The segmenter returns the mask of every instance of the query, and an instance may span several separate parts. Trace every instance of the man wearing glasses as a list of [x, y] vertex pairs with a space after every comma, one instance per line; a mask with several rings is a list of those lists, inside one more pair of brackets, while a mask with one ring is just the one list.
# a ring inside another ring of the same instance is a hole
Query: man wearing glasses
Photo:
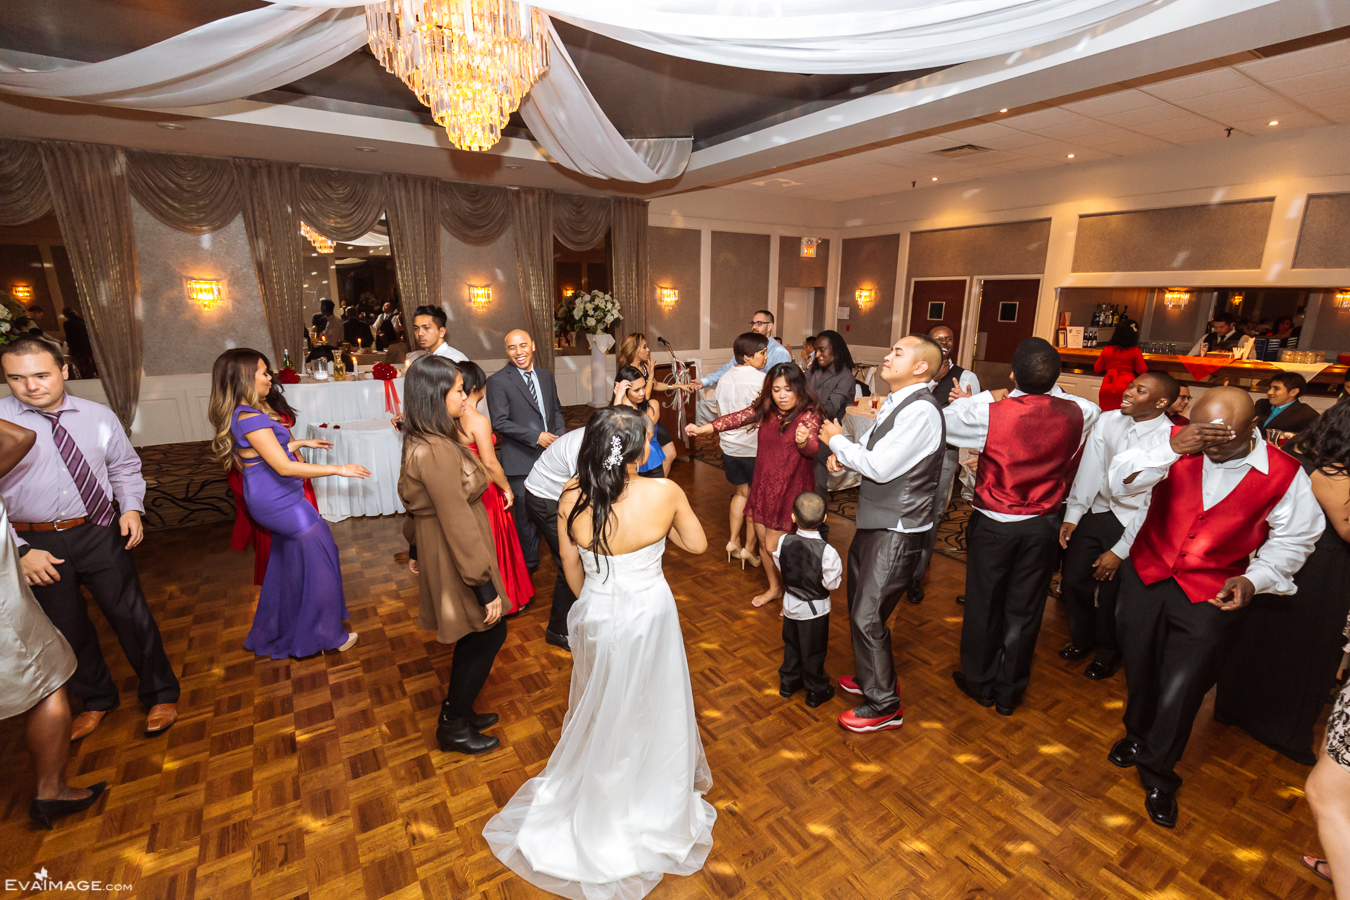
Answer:
[[[767, 361], [764, 369], [769, 371], [775, 364], [792, 362], [791, 354], [773, 335], [775, 321], [773, 313], [767, 310], [759, 310], [754, 313], [750, 322], [751, 330], [768, 338]], [[716, 385], [719, 380], [737, 364], [734, 357], [717, 370], [701, 379], [691, 382], [693, 389], [697, 391]]]

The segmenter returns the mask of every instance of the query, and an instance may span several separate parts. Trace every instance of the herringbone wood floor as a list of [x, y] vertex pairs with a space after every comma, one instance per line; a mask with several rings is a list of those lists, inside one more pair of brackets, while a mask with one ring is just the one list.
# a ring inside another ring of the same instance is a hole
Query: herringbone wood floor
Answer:
[[[858, 737], [836, 727], [842, 696], [815, 711], [776, 695], [781, 645], [777, 613], [749, 608], [763, 576], [725, 563], [727, 486], [719, 469], [681, 461], [674, 476], [691, 494], [715, 548], [700, 558], [669, 551], [665, 569], [679, 601], [701, 730], [716, 783], [709, 798], [719, 810], [714, 848], [701, 874], [664, 880], [653, 898], [1106, 898], [1312, 898], [1330, 891], [1301, 868], [1297, 855], [1318, 846], [1301, 787], [1308, 771], [1202, 714], [1184, 761], [1180, 826], [1169, 832], [1147, 822], [1135, 775], [1108, 765], [1104, 755], [1119, 731], [1124, 679], [1093, 683], [1054, 654], [1067, 640], [1061, 612], [1050, 603], [1025, 704], [1008, 720], [965, 699], [949, 679], [957, 658], [964, 566], [937, 556], [923, 605], [900, 604], [892, 622], [907, 722], [901, 731]], [[11, 774], [0, 787], [0, 878], [18, 878], [45, 867], [53, 879], [97, 878], [136, 886], [121, 895], [154, 898], [528, 898], [545, 896], [507, 872], [484, 847], [482, 823], [549, 757], [565, 711], [571, 659], [542, 640], [548, 610], [540, 600], [515, 619], [478, 708], [500, 712], [502, 748], [477, 759], [440, 753], [432, 736], [452, 652], [415, 627], [416, 589], [392, 555], [403, 548], [395, 519], [350, 520], [335, 526], [353, 628], [362, 636], [353, 651], [286, 663], [256, 658], [240, 647], [252, 614], [251, 557], [228, 550], [228, 523], [152, 534], [137, 554], [148, 595], [183, 681], [182, 718], [165, 736], [144, 740], [133, 675], [113, 642], [104, 643], [125, 704], [72, 753], [72, 782], [110, 781], [107, 798], [49, 832], [31, 830], [25, 816], [33, 781], [18, 719], [0, 724], [0, 743]], [[851, 672], [847, 620], [842, 611], [833, 616], [828, 670], [835, 676]], [[853, 532], [852, 522], [836, 518], [831, 540], [843, 551]], [[535, 581], [545, 599], [554, 574], [547, 553]]]

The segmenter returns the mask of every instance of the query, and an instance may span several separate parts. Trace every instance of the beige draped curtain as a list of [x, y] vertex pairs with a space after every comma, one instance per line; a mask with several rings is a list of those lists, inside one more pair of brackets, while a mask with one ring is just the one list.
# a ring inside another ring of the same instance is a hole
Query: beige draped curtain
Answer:
[[564, 194], [555, 194], [553, 200], [552, 236], [557, 238], [566, 248], [578, 251], [590, 249], [603, 243], [605, 235], [611, 228], [611, 198]]
[[403, 175], [387, 175], [385, 179], [385, 191], [389, 202], [387, 210], [391, 242], [400, 292], [402, 320], [412, 326], [411, 312], [424, 305], [441, 305], [440, 235], [440, 182], [435, 179]]
[[0, 139], [0, 226], [18, 226], [44, 217], [52, 208], [49, 188], [41, 154], [36, 143], [25, 141]]
[[621, 334], [645, 332], [647, 303], [652, 298], [649, 280], [648, 225], [648, 203], [644, 200], [629, 198], [615, 198], [612, 202], [612, 256], [614, 297], [618, 300], [623, 317], [621, 321]]
[[551, 370], [554, 366], [553, 325], [554, 319], [553, 214], [552, 203], [554, 195], [548, 190], [521, 188], [512, 192], [510, 199], [512, 229], [515, 237], [518, 275], [522, 300], [529, 329], [535, 340], [537, 363]]
[[52, 201], [72, 267], [90, 335], [92, 348], [109, 404], [129, 434], [136, 413], [142, 369], [142, 336], [139, 315], [139, 292], [126, 157], [121, 149], [102, 145], [46, 142], [39, 145]]
[[322, 235], [336, 241], [353, 241], [374, 229], [387, 206], [384, 179], [379, 175], [338, 170], [303, 167], [299, 169], [299, 189], [300, 217]]
[[469, 183], [449, 182], [441, 184], [440, 218], [442, 226], [461, 242], [480, 246], [493, 243], [503, 235], [511, 222], [510, 189]]
[[297, 354], [302, 354], [305, 346], [303, 319], [303, 239], [299, 231], [299, 167], [293, 164], [251, 160], [234, 160], [234, 171], [241, 189], [242, 211], [269, 334], [272, 340], [274, 365], [279, 365], [285, 350], [294, 348]]
[[162, 223], [183, 232], [201, 234], [217, 231], [229, 224], [241, 211], [241, 198], [232, 165], [228, 159], [135, 151], [128, 151], [128, 175], [131, 191], [139, 203]]

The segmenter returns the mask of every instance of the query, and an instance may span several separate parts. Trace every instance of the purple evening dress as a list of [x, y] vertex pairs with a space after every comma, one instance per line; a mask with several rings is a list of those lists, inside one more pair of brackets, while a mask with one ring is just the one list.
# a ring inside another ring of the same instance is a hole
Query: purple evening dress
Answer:
[[[244, 497], [248, 511], [257, 523], [272, 532], [271, 550], [251, 630], [243, 647], [270, 658], [303, 657], [340, 647], [349, 637], [343, 622], [348, 615], [344, 597], [338, 550], [327, 524], [304, 496], [302, 478], [281, 476], [262, 459], [241, 459]], [[257, 410], [241, 405], [235, 410], [232, 432], [237, 448], [252, 448], [245, 435], [269, 426], [283, 448], [293, 439], [288, 429]]]

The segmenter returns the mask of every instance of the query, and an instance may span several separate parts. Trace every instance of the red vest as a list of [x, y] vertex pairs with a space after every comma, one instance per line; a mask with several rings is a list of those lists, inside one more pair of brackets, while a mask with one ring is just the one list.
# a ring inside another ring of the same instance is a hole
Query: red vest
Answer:
[[1083, 432], [1083, 413], [1077, 402], [1045, 394], [1034, 394], [1007, 398], [989, 405], [989, 433], [977, 467], [975, 490], [975, 507], [988, 511], [1022, 515], [1039, 515], [1056, 511], [1062, 504], [1070, 488], [1078, 465]]
[[1184, 456], [1171, 466], [1165, 479], [1154, 487], [1147, 516], [1129, 553], [1141, 581], [1149, 585], [1174, 577], [1193, 604], [1204, 602], [1216, 596], [1228, 578], [1242, 575], [1252, 554], [1263, 544], [1270, 530], [1266, 519], [1286, 492], [1300, 467], [1292, 457], [1268, 443], [1268, 475], [1251, 468], [1235, 488], [1207, 511], [1203, 507], [1203, 455]]

